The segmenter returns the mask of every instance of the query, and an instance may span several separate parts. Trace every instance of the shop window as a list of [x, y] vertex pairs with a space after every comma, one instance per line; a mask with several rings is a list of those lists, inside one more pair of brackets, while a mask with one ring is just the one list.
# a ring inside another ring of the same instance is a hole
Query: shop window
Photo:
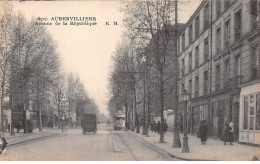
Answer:
[[260, 93], [259, 93], [257, 94], [256, 95], [256, 123], [255, 128], [256, 130], [260, 130]]
[[258, 94], [253, 94], [246, 96], [244, 96], [244, 129], [255, 130], [260, 130], [260, 93], [256, 93]]
[[249, 121], [250, 125], [250, 130], [254, 130], [254, 107], [250, 107], [250, 123]]
[[246, 96], [244, 96], [244, 129], [248, 129], [248, 97]]

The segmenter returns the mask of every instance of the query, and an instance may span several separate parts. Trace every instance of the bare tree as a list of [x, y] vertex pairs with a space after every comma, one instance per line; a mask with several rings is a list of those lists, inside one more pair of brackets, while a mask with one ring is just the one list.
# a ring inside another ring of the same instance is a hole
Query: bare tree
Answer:
[[[169, 50], [173, 33], [170, 25], [174, 20], [174, 1], [160, 0], [162, 1], [128, 1], [123, 3], [122, 11], [125, 13], [125, 17], [124, 21], [128, 30], [127, 32], [129, 37], [135, 42], [138, 49], [144, 49], [149, 46], [150, 54], [152, 57], [153, 62], [153, 66], [157, 71], [159, 75], [158, 80], [159, 86], [160, 104], [161, 122], [164, 123], [163, 113], [164, 107], [165, 87], [165, 83], [164, 83], [167, 78], [165, 72], [167, 64], [167, 56], [169, 56]], [[160, 142], [164, 142], [164, 136], [162, 126], [160, 128]]]

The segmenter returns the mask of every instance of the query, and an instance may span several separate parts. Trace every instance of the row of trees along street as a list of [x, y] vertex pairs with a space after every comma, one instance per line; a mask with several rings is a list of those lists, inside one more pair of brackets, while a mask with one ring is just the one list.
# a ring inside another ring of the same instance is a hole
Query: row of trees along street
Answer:
[[[28, 128], [26, 123], [26, 111], [29, 112], [29, 105], [36, 114], [39, 131], [42, 131], [42, 114], [48, 105], [49, 110], [59, 118], [58, 125], [61, 126], [61, 119], [67, 112], [69, 115], [69, 120], [71, 120], [70, 113], [74, 111], [79, 115], [80, 111], [77, 111], [79, 103], [85, 100], [89, 100], [87, 93], [80, 79], [71, 73], [67, 74], [62, 71], [58, 52], [56, 51], [57, 45], [44, 26], [36, 26], [34, 17], [31, 21], [27, 21], [22, 13], [18, 13], [14, 12], [10, 3], [4, 3], [2, 10], [3, 12], [0, 18], [0, 56], [0, 66], [1, 98], [1, 131], [4, 132], [6, 128], [4, 113], [4, 107], [7, 106], [12, 111], [11, 114], [12, 119], [11, 134], [14, 135], [14, 124], [22, 120], [24, 124], [24, 133], [28, 133]], [[93, 101], [89, 101], [90, 103], [94, 103]]]
[[[126, 30], [123, 36], [122, 43], [118, 44], [113, 57], [114, 64], [110, 77], [111, 98], [109, 102], [109, 109], [112, 116], [118, 110], [122, 110], [123, 105], [126, 110], [126, 125], [133, 131], [139, 132], [139, 127], [140, 123], [138, 122], [137, 105], [143, 102], [143, 134], [149, 135], [149, 126], [151, 122], [151, 115], [155, 110], [159, 110], [161, 118], [161, 122], [164, 122], [163, 113], [166, 105], [165, 100], [167, 97], [174, 105], [174, 114], [175, 118], [173, 147], [181, 147], [179, 138], [178, 115], [178, 95], [177, 84], [178, 72], [177, 49], [177, 34], [181, 27], [182, 26], [177, 24], [177, 1], [163, 1], [130, 1], [122, 2], [121, 6], [122, 6], [121, 10], [124, 14], [124, 22]], [[164, 142], [164, 134], [161, 126], [159, 142]]]

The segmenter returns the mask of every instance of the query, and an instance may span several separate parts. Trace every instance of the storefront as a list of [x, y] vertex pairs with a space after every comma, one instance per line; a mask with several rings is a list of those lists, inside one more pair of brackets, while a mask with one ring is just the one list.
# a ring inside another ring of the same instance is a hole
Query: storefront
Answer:
[[260, 82], [256, 83], [241, 87], [240, 102], [240, 112], [239, 137], [239, 142], [243, 143], [247, 143], [251, 144], [260, 145]]

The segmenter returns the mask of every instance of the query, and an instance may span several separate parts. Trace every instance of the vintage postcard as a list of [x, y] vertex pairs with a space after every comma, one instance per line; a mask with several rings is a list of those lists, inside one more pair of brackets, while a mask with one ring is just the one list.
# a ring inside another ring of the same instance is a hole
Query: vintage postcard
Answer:
[[18, 1], [0, 1], [0, 93], [1, 97], [0, 106], [0, 161], [253, 161], [259, 161], [260, 155], [260, 0], [125, 0], [39, 1], [22, 0]]

